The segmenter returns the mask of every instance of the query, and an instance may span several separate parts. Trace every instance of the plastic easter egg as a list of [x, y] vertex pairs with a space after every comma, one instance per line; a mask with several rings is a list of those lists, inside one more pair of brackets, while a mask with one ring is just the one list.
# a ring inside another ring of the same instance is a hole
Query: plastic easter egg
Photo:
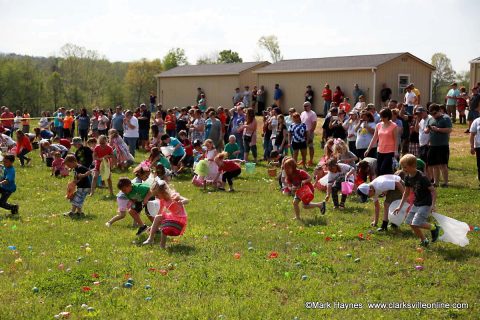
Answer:
[[307, 280], [308, 278], [308, 276], [306, 275], [302, 275], [302, 279], [301, 277], [302, 280]]
[[38, 293], [39, 292], [39, 288], [37, 287], [33, 287], [32, 289], [33, 293]]
[[14, 262], [17, 264], [19, 264], [23, 263], [23, 260], [21, 258], [17, 258], [17, 260], [16, 258]]
[[415, 269], [419, 271], [423, 270], [425, 268], [423, 266], [419, 265], [415, 266]]
[[86, 247], [85, 249], [86, 253], [88, 253], [92, 252], [92, 249], [90, 247]]
[[420, 257], [418, 258], [417, 258], [414, 260], [418, 263], [423, 263], [424, 261], [424, 259]]
[[127, 283], [131, 283], [133, 286], [134, 282], [133, 278], [128, 278]]
[[168, 271], [164, 269], [160, 269], [162, 270], [158, 270], [158, 271], [161, 275], [166, 276], [168, 273]]
[[351, 258], [352, 256], [353, 255], [349, 253], [345, 255], [347, 256], [345, 257]]
[[291, 272], [285, 272], [284, 275], [286, 278], [289, 278], [291, 274], [289, 273]]
[[87, 309], [88, 307], [88, 305], [86, 304], [82, 304], [81, 307], [83, 309]]
[[12, 246], [8, 246], [8, 249], [14, 251], [12, 250], [16, 250], [16, 246], [10, 245]]
[[360, 262], [360, 258], [357, 258], [353, 261], [357, 263]]
[[248, 247], [248, 251], [253, 251], [255, 249], [252, 247]]
[[299, 267], [303, 264], [301, 262], [297, 262], [296, 265], [298, 267]]
[[234, 254], [234, 259], [238, 259], [237, 260], [241, 258], [241, 254], [237, 252]]
[[478, 226], [475, 226], [474, 229], [474, 231], [479, 231], [480, 229]]
[[88, 307], [87, 310], [87, 312], [93, 312], [96, 310], [92, 307]]
[[126, 282], [125, 284], [124, 282], [124, 287], [127, 288], [132, 288], [133, 286], [133, 284], [128, 282]]
[[152, 299], [152, 297], [147, 297], [146, 296], [145, 301], [151, 301]]
[[314, 257], [318, 255], [317, 254], [316, 252], [312, 252], [311, 255], [312, 256]]
[[416, 250], [418, 253], [421, 253], [425, 250], [423, 248], [419, 247], [417, 247]]
[[272, 259], [278, 258], [278, 253], [274, 251], [272, 251], [271, 253], [270, 251], [269, 258]]
[[145, 285], [145, 289], [149, 290], [150, 288], [151, 290], [151, 286], [149, 285]]

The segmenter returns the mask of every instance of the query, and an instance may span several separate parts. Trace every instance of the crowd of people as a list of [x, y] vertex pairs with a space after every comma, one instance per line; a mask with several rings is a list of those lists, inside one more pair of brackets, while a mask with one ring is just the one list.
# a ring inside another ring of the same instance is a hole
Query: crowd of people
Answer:
[[[27, 111], [11, 113], [6, 106], [1, 109], [0, 145], [3, 156], [3, 178], [0, 182], [0, 206], [17, 215], [19, 207], [6, 202], [16, 188], [13, 162], [17, 156], [22, 166], [30, 164], [32, 149], [38, 149], [40, 158], [56, 177], [66, 177], [73, 173], [73, 180], [68, 183], [67, 196], [72, 206], [66, 216], [82, 216], [84, 203], [88, 196], [94, 196], [96, 188], [106, 186], [111, 197], [117, 197], [118, 213], [106, 223], [108, 227], [130, 214], [138, 228], [137, 235], [147, 231], [150, 235], [144, 244], [152, 243], [157, 230], [162, 230], [161, 245], [165, 246], [167, 236], [183, 235], [187, 221], [185, 206], [189, 201], [173, 190], [170, 181], [180, 174], [193, 174], [192, 184], [205, 188], [209, 184], [223, 192], [227, 183], [230, 191], [234, 191], [233, 182], [242, 172], [241, 163], [264, 161], [281, 168], [278, 178], [282, 193], [294, 196], [293, 205], [295, 219], [301, 219], [300, 202], [307, 209], [318, 208], [323, 215], [331, 197], [334, 209], [344, 209], [349, 193], [344, 191], [343, 184], [349, 182], [362, 201], [374, 197], [375, 209], [371, 225], [377, 227], [380, 217], [379, 196], [385, 195], [383, 215], [379, 233], [388, 230], [388, 209], [393, 201], [409, 202], [411, 207], [406, 220], [423, 245], [428, 245], [429, 241], [421, 232], [421, 228], [431, 230], [433, 242], [438, 238], [439, 227], [426, 221], [435, 206], [437, 186], [448, 187], [449, 138], [457, 111], [462, 124], [468, 121], [472, 154], [476, 154], [479, 180], [480, 176], [480, 100], [477, 85], [469, 96], [453, 82], [444, 105], [430, 103], [420, 104], [420, 94], [413, 84], [407, 86], [404, 101], [391, 100], [391, 91], [384, 85], [381, 93], [382, 108], [367, 103], [362, 91], [356, 84], [352, 104], [337, 85], [333, 94], [326, 83], [323, 94], [325, 116], [320, 144], [324, 151], [319, 161], [315, 161], [315, 148], [318, 117], [312, 109], [315, 94], [308, 85], [302, 111], [291, 107], [285, 116], [280, 107], [282, 92], [279, 85], [275, 85], [274, 104], [265, 109], [265, 88], [249, 90], [247, 86], [243, 92], [236, 88], [231, 108], [208, 107], [205, 91], [198, 87], [197, 105], [164, 110], [154, 95], [150, 95], [150, 109], [144, 103], [134, 110], [125, 110], [120, 106], [108, 110], [94, 109], [90, 115], [85, 108], [78, 112], [62, 107], [52, 114], [43, 112], [31, 134], [30, 127], [31, 118]], [[117, 184], [119, 191], [115, 196], [111, 174], [112, 170], [128, 171], [135, 163], [135, 154], [140, 148], [148, 157], [133, 168], [134, 178], [122, 177]], [[312, 203], [315, 188], [326, 192], [324, 201]], [[139, 215], [144, 208], [152, 226], [148, 227]], [[262, 137], [263, 154], [258, 154], [256, 137]], [[259, 123], [254, 115], [259, 112], [262, 118]], [[311, 176], [307, 171], [308, 167], [314, 170]]]

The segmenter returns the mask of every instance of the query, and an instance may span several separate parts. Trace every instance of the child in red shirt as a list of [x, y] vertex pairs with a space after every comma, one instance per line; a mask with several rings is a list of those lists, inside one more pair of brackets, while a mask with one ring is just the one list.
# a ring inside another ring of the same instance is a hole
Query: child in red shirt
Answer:
[[[94, 166], [94, 176], [92, 180], [91, 191], [90, 196], [93, 196], [100, 171], [101, 167], [102, 161], [107, 161], [108, 168], [111, 169], [111, 160], [113, 156], [113, 151], [112, 147], [107, 144], [108, 141], [106, 135], [101, 135], [98, 139], [98, 145], [96, 145], [93, 151]], [[105, 176], [102, 175], [102, 178], [107, 180], [108, 186], [110, 193], [111, 198], [114, 196], [113, 191], [111, 177], [111, 173], [109, 169]]]
[[[306, 171], [298, 169], [295, 160], [290, 158], [285, 161], [283, 165], [286, 176], [286, 180], [285, 181], [290, 190], [295, 193], [295, 196], [293, 202], [295, 217], [294, 219], [300, 219], [300, 209], [299, 204], [301, 200], [296, 196], [296, 191], [304, 185], [308, 186], [312, 193], [315, 191], [311, 182], [312, 179]], [[303, 208], [306, 209], [319, 208], [322, 215], [325, 213], [325, 202], [316, 203], [310, 202], [308, 203], [303, 203]]]
[[217, 155], [214, 160], [218, 167], [218, 172], [217, 176], [213, 181], [217, 181], [221, 173], [223, 173], [222, 178], [222, 185], [217, 189], [225, 191], [225, 182], [228, 182], [229, 186], [229, 192], [234, 192], [233, 185], [233, 178], [238, 177], [241, 173], [241, 167], [237, 164], [245, 161], [237, 159], [229, 160], [225, 160], [228, 159], [228, 152], [222, 152]]
[[26, 153], [27, 154], [32, 150], [32, 146], [29, 138], [21, 130], [17, 130], [19, 131], [16, 131], [17, 142], [16, 149], [16, 154], [20, 161], [23, 168], [24, 164], [24, 161], [26, 161], [28, 165], [31, 160], [30, 158], [26, 157]]

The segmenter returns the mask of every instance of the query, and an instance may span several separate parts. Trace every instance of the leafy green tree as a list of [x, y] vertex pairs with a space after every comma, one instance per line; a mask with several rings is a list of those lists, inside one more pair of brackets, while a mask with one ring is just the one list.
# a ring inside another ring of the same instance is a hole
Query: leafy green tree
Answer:
[[162, 62], [163, 64], [163, 68], [164, 70], [168, 70], [178, 66], [184, 65], [188, 65], [188, 61], [185, 52], [185, 50], [181, 48], [173, 48], [169, 50], [169, 51], [164, 57]]
[[242, 59], [237, 52], [230, 50], [224, 50], [218, 53], [218, 63], [240, 63], [244, 61]]
[[129, 102], [138, 106], [142, 102], [149, 96], [149, 93], [156, 90], [156, 84], [155, 75], [161, 72], [162, 62], [159, 59], [151, 61], [144, 59], [139, 61], [130, 63], [125, 78], [125, 83], [129, 96]]
[[54, 108], [57, 109], [60, 105], [61, 97], [63, 93], [62, 81], [63, 81], [59, 72], [55, 71], [53, 72], [52, 72], [48, 79], [48, 87], [51, 99], [53, 103]]
[[432, 81], [432, 94], [434, 102], [440, 102], [443, 98], [440, 94], [440, 88], [446, 86], [455, 79], [455, 72], [452, 67], [450, 59], [443, 53], [436, 53], [432, 55], [431, 64], [437, 69], [433, 72]]

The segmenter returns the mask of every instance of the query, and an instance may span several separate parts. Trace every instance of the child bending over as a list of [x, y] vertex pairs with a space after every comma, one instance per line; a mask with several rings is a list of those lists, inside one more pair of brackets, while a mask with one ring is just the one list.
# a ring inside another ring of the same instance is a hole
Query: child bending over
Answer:
[[9, 197], [16, 191], [15, 176], [15, 168], [13, 167], [13, 163], [15, 159], [15, 156], [11, 154], [6, 154], [3, 159], [3, 167], [4, 165], [3, 175], [0, 181], [0, 207], [11, 211], [11, 214], [18, 214], [18, 210], [19, 206], [7, 203]]
[[165, 248], [168, 235], [169, 236], [179, 236], [183, 234], [185, 230], [187, 222], [187, 214], [184, 207], [188, 200], [169, 188], [168, 184], [163, 180], [156, 178], [150, 189], [151, 192], [160, 203], [160, 209], [158, 213], [155, 213], [155, 217], [147, 240], [143, 242], [144, 245], [153, 243], [155, 235], [159, 230], [161, 233], [161, 237], [160, 244], [161, 248]]

